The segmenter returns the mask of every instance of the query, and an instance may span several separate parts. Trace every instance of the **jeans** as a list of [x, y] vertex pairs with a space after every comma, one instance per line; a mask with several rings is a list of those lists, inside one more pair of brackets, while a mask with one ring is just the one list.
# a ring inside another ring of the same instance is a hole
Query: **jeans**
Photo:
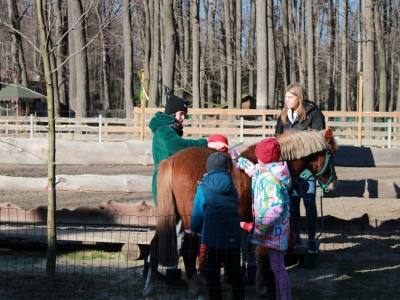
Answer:
[[249, 233], [248, 231], [242, 228], [240, 229], [241, 233], [241, 266], [245, 266], [247, 261], [248, 266], [249, 265], [257, 265], [257, 261], [255, 253], [255, 245], [247, 241], [247, 240]]
[[315, 240], [315, 236], [317, 224], [317, 218], [316, 195], [316, 180], [315, 176], [311, 176], [305, 181], [300, 178], [300, 183], [296, 182], [293, 182], [290, 192], [290, 214], [292, 218], [294, 231], [296, 235], [296, 244], [301, 243], [300, 232], [300, 201], [303, 197], [304, 208], [305, 206], [307, 224], [308, 240], [313, 241]]

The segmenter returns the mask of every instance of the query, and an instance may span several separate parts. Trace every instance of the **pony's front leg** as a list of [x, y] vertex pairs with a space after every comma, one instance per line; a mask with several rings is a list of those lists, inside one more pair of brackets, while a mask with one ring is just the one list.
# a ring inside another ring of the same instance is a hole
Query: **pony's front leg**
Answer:
[[143, 296], [145, 300], [150, 299], [148, 300], [154, 299], [158, 299], [156, 295], [156, 289], [155, 285], [157, 276], [158, 260], [157, 254], [158, 252], [156, 240], [156, 236], [154, 236], [150, 244], [149, 250], [150, 252], [150, 257], [149, 268], [145, 286], [143, 292]]
[[197, 275], [196, 264], [196, 259], [198, 255], [200, 240], [198, 236], [193, 236], [189, 234], [185, 233], [184, 240], [182, 246], [182, 254], [184, 261], [187, 280], [188, 285], [189, 289], [189, 298], [194, 299], [208, 299], [203, 293], [202, 285], [199, 280]]

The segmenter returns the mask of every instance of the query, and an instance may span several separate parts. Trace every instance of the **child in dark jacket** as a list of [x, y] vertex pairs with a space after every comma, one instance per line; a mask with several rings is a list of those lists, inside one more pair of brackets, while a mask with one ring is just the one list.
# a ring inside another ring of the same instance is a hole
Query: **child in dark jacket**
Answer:
[[240, 259], [240, 218], [238, 208], [239, 201], [238, 197], [238, 193], [231, 175], [228, 170], [229, 164], [228, 158], [224, 153], [216, 152], [209, 157], [206, 165], [208, 173], [205, 174], [200, 185], [198, 186], [194, 201], [194, 207], [191, 222], [191, 231], [194, 233], [201, 233], [201, 243], [207, 245], [207, 283], [210, 299], [222, 299], [222, 295], [220, 283], [220, 275], [221, 263], [225, 263], [226, 272], [233, 290], [233, 299], [244, 299], [244, 289], [241, 278]]

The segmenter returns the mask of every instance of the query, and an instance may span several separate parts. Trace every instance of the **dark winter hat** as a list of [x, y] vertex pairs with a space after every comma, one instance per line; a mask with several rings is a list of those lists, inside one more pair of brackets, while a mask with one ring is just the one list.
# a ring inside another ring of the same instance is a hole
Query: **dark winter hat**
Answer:
[[212, 154], [211, 154], [208, 159], [206, 164], [207, 172], [210, 172], [211, 170], [222, 169], [228, 169], [229, 165], [228, 161], [228, 157], [224, 154], [220, 152], [216, 152]]
[[[218, 142], [216, 141], [222, 142], [228, 145], [228, 141], [226, 137], [222, 135], [218, 134], [213, 134], [206, 140], [209, 142]], [[217, 151], [223, 152], [227, 152], [228, 150], [227, 146], [222, 148]]]
[[281, 155], [281, 151], [279, 143], [276, 139], [272, 138], [266, 138], [261, 141], [256, 145], [255, 152], [256, 157], [263, 163], [269, 163], [274, 162], [280, 160]]
[[183, 111], [187, 112], [187, 106], [183, 99], [171, 94], [168, 96], [165, 108], [164, 113], [169, 115], [173, 115], [177, 112], [179, 111]]

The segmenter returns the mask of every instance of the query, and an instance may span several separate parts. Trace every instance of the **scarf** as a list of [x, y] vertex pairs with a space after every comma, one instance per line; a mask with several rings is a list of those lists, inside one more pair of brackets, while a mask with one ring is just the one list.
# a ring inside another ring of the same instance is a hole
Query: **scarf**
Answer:
[[171, 126], [180, 137], [183, 135], [183, 127], [181, 123], [176, 120], [175, 119], [175, 123], [171, 124], [168, 125]]

